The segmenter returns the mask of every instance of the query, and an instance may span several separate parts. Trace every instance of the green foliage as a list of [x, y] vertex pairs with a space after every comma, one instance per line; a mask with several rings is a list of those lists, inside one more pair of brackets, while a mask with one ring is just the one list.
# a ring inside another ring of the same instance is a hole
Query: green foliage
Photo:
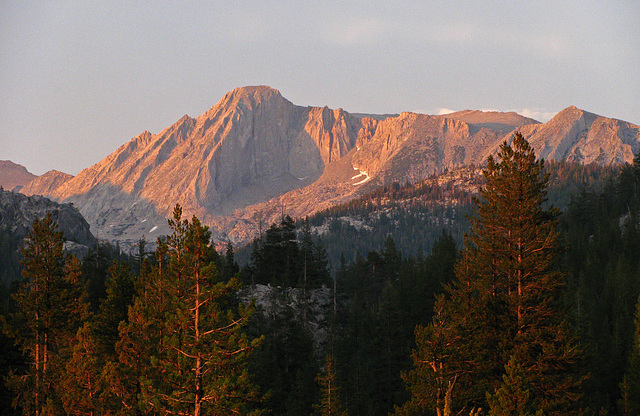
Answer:
[[344, 301], [338, 312], [340, 319], [336, 326], [335, 360], [341, 370], [339, 383], [343, 386], [346, 407], [350, 414], [367, 414], [386, 415], [397, 405], [407, 400], [408, 395], [403, 387], [401, 372], [410, 369], [410, 351], [415, 345], [414, 330], [417, 324], [426, 325], [431, 319], [436, 294], [443, 291], [442, 283], [450, 281], [453, 277], [453, 268], [457, 251], [455, 242], [450, 234], [443, 233], [428, 257], [408, 258], [401, 260], [393, 240], [388, 239], [384, 253], [370, 252], [366, 259], [360, 258], [339, 272], [337, 285]]
[[565, 263], [570, 273], [567, 288], [567, 302], [571, 305], [571, 314], [587, 352], [588, 368], [592, 375], [586, 386], [588, 403], [592, 408], [601, 408], [616, 415], [617, 402], [621, 395], [619, 387], [628, 365], [628, 359], [634, 331], [633, 319], [635, 305], [640, 292], [640, 259], [637, 254], [640, 250], [640, 174], [640, 164], [637, 157], [634, 165], [627, 165], [619, 170], [619, 175], [601, 188], [587, 188], [574, 195], [560, 225], [569, 248], [565, 255]]
[[312, 239], [308, 222], [304, 225], [299, 243], [294, 221], [287, 215], [279, 225], [272, 224], [267, 231], [253, 242], [250, 261], [249, 265], [242, 270], [242, 280], [247, 284], [269, 284], [273, 286], [291, 287], [316, 288], [329, 283], [326, 253], [322, 247], [314, 243]]
[[129, 306], [133, 303], [135, 291], [135, 278], [130, 272], [129, 266], [124, 263], [114, 262], [109, 270], [110, 276], [106, 282], [106, 296], [100, 303], [99, 310], [93, 317], [91, 325], [91, 330], [97, 344], [97, 352], [105, 359], [116, 359], [115, 346], [119, 339], [119, 323], [127, 321], [127, 311]]
[[526, 376], [524, 371], [513, 355], [505, 367], [505, 373], [503, 376], [503, 382], [493, 395], [487, 392], [487, 401], [490, 407], [489, 416], [543, 416], [543, 412], [535, 409], [531, 397], [531, 390], [525, 383]]
[[317, 391], [315, 380], [319, 367], [312, 334], [308, 327], [309, 320], [303, 320], [300, 313], [296, 318], [296, 310], [290, 305], [292, 301], [284, 290], [275, 288], [271, 292], [269, 309], [265, 310], [260, 309], [252, 316], [249, 333], [256, 336], [260, 334], [264, 335], [264, 340], [260, 347], [249, 357], [249, 369], [264, 396], [263, 407], [276, 415], [309, 415], [313, 410], [313, 405], [316, 400]]
[[622, 415], [627, 416], [636, 415], [640, 413], [640, 297], [637, 303], [635, 317], [635, 328], [632, 345], [629, 354], [628, 366], [624, 376], [620, 384], [621, 396], [619, 403], [619, 408]]
[[16, 303], [17, 311], [9, 316], [7, 328], [29, 360], [29, 367], [26, 374], [11, 373], [8, 384], [17, 392], [16, 402], [27, 412], [39, 414], [56, 413], [61, 410], [61, 392], [57, 381], [63, 376], [66, 362], [69, 358], [73, 338], [77, 329], [87, 317], [87, 306], [84, 302], [84, 287], [80, 279], [80, 263], [76, 258], [63, 252], [63, 238], [49, 212], [42, 220], [36, 219], [22, 252], [24, 257], [23, 282], [13, 297]]
[[240, 270], [239, 266], [235, 259], [234, 255], [234, 251], [231, 242], [228, 242], [226, 247], [225, 254], [223, 258], [221, 258], [220, 265], [219, 270], [220, 268], [221, 277], [223, 281], [227, 281], [235, 277], [239, 274]]
[[103, 359], [99, 353], [98, 347], [88, 322], [83, 327], [79, 329], [73, 341], [70, 358], [66, 361], [63, 375], [58, 382], [61, 387], [61, 398], [66, 414], [75, 415], [105, 414], [105, 407], [103, 402], [105, 393], [109, 388], [102, 376]]
[[411, 370], [403, 373], [403, 379], [411, 393], [411, 398], [400, 407], [396, 406], [395, 414], [399, 416], [406, 416], [426, 414], [435, 412], [439, 415], [451, 414], [451, 394], [460, 373], [454, 366], [456, 356], [454, 348], [457, 344], [458, 336], [453, 328], [449, 326], [443, 313], [445, 301], [443, 296], [439, 296], [436, 305], [433, 320], [428, 326], [417, 325], [415, 331], [416, 347], [413, 351], [412, 357], [414, 366]]

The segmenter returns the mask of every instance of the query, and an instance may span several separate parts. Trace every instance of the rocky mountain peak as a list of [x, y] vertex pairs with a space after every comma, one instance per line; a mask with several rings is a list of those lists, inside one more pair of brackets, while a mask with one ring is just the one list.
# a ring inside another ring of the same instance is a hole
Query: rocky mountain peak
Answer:
[[562, 123], [563, 122], [574, 122], [583, 117], [594, 118], [596, 117], [596, 115], [585, 111], [572, 105], [557, 113], [550, 122]]
[[520, 130], [526, 139], [531, 143], [539, 157], [547, 159], [551, 158], [558, 161], [564, 160], [586, 164], [595, 163], [605, 165], [628, 162], [632, 162], [634, 156], [640, 149], [640, 128], [636, 125], [619, 120], [600, 116], [583, 110], [574, 106], [570, 106], [561, 111], [548, 122], [544, 124], [524, 126]]
[[[145, 130], [145, 131], [134, 138], [134, 140], [143, 145], [145, 145], [149, 143], [152, 139], [153, 135], [147, 130]], [[183, 117], [187, 117], [189, 116], [185, 116]]]
[[261, 106], [277, 106], [281, 105], [292, 104], [281, 95], [279, 91], [268, 86], [248, 86], [236, 88], [225, 94], [219, 102], [211, 108], [208, 112], [203, 115], [213, 112], [221, 108], [232, 109], [239, 108], [248, 110], [255, 109]]

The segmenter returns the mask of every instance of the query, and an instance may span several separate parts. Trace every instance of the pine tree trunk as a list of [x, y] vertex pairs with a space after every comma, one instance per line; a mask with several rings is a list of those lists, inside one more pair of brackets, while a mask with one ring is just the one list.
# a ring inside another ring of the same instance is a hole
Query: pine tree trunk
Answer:
[[[197, 356], [195, 366], [195, 401], [194, 416], [201, 416], [201, 405], [203, 397], [202, 374], [202, 360], [200, 356], [200, 352], [197, 352]], [[200, 340], [200, 309], [201, 305], [200, 298], [200, 279], [199, 270], [196, 270], [195, 276], [196, 284], [195, 309], [194, 325], [195, 327], [195, 344], [198, 345]]]
[[39, 415], [40, 388], [41, 380], [40, 382], [41, 374], [41, 370], [40, 366], [41, 366], [40, 356], [41, 352], [40, 351], [41, 347], [40, 334], [37, 334], [36, 338], [35, 351], [35, 392], [34, 396], [35, 410], [35, 414]]

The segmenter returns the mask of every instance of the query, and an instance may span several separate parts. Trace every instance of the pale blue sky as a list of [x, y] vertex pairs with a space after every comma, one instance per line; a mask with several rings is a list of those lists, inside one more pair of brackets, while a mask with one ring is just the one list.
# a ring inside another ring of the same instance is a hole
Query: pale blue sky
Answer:
[[0, 5], [0, 158], [22, 164], [37, 175], [54, 168], [73, 174], [97, 162], [145, 129], [157, 134], [186, 114], [196, 117], [212, 106], [229, 90], [244, 85], [270, 85], [295, 104], [340, 107], [353, 112], [390, 113], [413, 111], [431, 114], [444, 110], [482, 109], [519, 112], [543, 121], [570, 104], [592, 112], [640, 124], [640, 0], [566, 1], [401, 1], [329, 1], [321, 2], [299, 1], [3, 1]]

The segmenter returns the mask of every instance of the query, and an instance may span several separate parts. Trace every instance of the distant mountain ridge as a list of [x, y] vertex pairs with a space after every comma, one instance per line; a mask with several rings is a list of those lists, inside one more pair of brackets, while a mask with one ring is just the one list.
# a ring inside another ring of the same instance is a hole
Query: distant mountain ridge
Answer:
[[563, 160], [585, 164], [596, 163], [603, 165], [617, 164], [626, 162], [631, 163], [635, 154], [640, 151], [640, 138], [639, 127], [630, 123], [615, 119], [603, 117], [571, 106], [560, 112], [547, 123], [523, 126], [520, 131], [527, 140], [531, 143], [539, 157], [559, 161]]
[[414, 182], [443, 171], [470, 164], [481, 164], [518, 128], [542, 157], [608, 164], [630, 161], [640, 148], [639, 126], [588, 113], [571, 106], [545, 124], [514, 113], [467, 111], [435, 116], [413, 113], [386, 116], [355, 114], [339, 109], [296, 106], [269, 86], [237, 88], [225, 95], [219, 102], [197, 118], [185, 116], [158, 134], [145, 132], [127, 142], [106, 158], [73, 177], [53, 177], [29, 184], [24, 192], [47, 195], [60, 201], [71, 202], [83, 213], [98, 237], [132, 244], [143, 235], [149, 240], [167, 231], [166, 220], [175, 204], [180, 202], [186, 215], [196, 215], [212, 227], [215, 239], [237, 242], [248, 240], [264, 226], [279, 219], [283, 212], [296, 216], [303, 216], [348, 200], [377, 187], [395, 181]]
[[36, 177], [20, 189], [20, 192], [28, 196], [36, 194], [44, 195], [48, 195], [52, 193], [66, 182], [72, 179], [74, 175], [67, 174], [56, 170], [52, 170], [40, 176]]
[[6, 190], [12, 190], [17, 187], [21, 187], [26, 185], [38, 176], [31, 173], [23, 166], [7, 160], [0, 160], [0, 185]]

